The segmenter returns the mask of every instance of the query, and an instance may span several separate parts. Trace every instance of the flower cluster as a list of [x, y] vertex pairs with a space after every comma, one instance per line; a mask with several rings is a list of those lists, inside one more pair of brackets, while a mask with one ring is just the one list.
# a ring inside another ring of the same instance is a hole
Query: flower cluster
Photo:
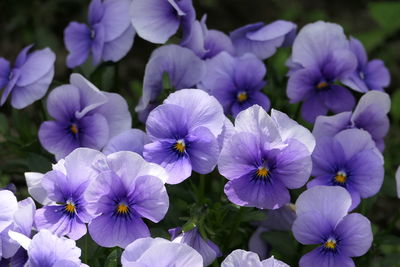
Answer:
[[[31, 197], [19, 202], [9, 187], [0, 191], [0, 262], [15, 266], [87, 266], [80, 258], [81, 250], [74, 241], [91, 238], [93, 245], [105, 248], [117, 248], [117, 256], [123, 266], [199, 267], [214, 264], [218, 257], [222, 267], [247, 266], [290, 266], [274, 257], [262, 237], [273, 230], [292, 231], [296, 240], [303, 245], [315, 245], [314, 249], [301, 257], [299, 267], [319, 266], [338, 267], [355, 266], [352, 258], [364, 255], [371, 246], [373, 238], [370, 221], [359, 213], [350, 213], [365, 199], [377, 194], [384, 180], [384, 139], [389, 129], [390, 96], [383, 91], [390, 83], [390, 74], [381, 60], [369, 60], [361, 42], [354, 38], [347, 38], [341, 25], [320, 21], [306, 25], [296, 35], [297, 25], [288, 21], [280, 20], [267, 24], [261, 22], [243, 26], [228, 34], [206, 27], [206, 16], [198, 20], [191, 0], [92, 0], [88, 12], [88, 25], [71, 21], [64, 31], [64, 42], [68, 51], [67, 66], [73, 68], [83, 65], [90, 57], [95, 67], [107, 61], [118, 62], [131, 50], [135, 35], [152, 43], [165, 44], [175, 34], [182, 33], [179, 43], [162, 45], [153, 51], [145, 68], [141, 97], [136, 108], [120, 94], [102, 91], [80, 73], [71, 73], [69, 83], [53, 88], [47, 97], [47, 113], [53, 119], [41, 122], [37, 137], [42, 147], [53, 155], [57, 162], [46, 173], [26, 172], [25, 177], [29, 194], [42, 206], [37, 209]], [[6, 59], [0, 58], [1, 106], [11, 94], [11, 105], [19, 110], [44, 97], [53, 79], [55, 54], [48, 48], [29, 53], [29, 45], [19, 54], [13, 68]], [[264, 61], [273, 56], [281, 47], [292, 47], [292, 54], [287, 61], [288, 71], [287, 96], [291, 103], [301, 102], [301, 115], [309, 124], [301, 125], [291, 113], [274, 109], [274, 98], [266, 96], [267, 70]], [[249, 252], [238, 247], [228, 250], [207, 219], [213, 216], [218, 217], [220, 227], [236, 208], [238, 226], [244, 209], [268, 217], [255, 223], [257, 229], [249, 240]], [[177, 218], [168, 218], [169, 212], [180, 205], [180, 197], [173, 193], [176, 189], [190, 184], [194, 201], [185, 207], [184, 223], [177, 225]], [[204, 182], [218, 188], [218, 196], [207, 202]], [[132, 117], [144, 123], [142, 129], [132, 129]], [[153, 227], [164, 219], [170, 227], [163, 229]], [[204, 175], [215, 173], [218, 178], [205, 180]], [[358, 101], [352, 91], [362, 94]], [[139, 113], [133, 117], [129, 110]], [[197, 176], [201, 184], [195, 185]]]

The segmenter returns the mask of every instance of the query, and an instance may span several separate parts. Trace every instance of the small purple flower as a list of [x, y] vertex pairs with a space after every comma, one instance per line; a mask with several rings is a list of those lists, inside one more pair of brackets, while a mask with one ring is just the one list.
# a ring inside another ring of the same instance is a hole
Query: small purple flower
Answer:
[[390, 74], [383, 61], [381, 60], [375, 59], [368, 62], [367, 54], [361, 42], [351, 36], [350, 41], [350, 50], [354, 53], [357, 58], [358, 65], [356, 71], [346, 79], [342, 82], [357, 91], [362, 92], [368, 92], [369, 90], [373, 90], [384, 91], [385, 87], [389, 86], [390, 82]]
[[103, 61], [110, 61], [117, 62], [127, 54], [133, 45], [135, 31], [131, 24], [131, 17], [129, 13], [130, 0], [92, 0], [89, 7], [89, 15], [88, 13], [89, 26], [83, 23], [71, 22], [64, 31], [64, 41], [69, 54], [67, 58], [67, 67], [73, 68], [82, 64], [86, 61], [91, 53], [94, 66]]
[[358, 129], [349, 129], [340, 132], [334, 136], [317, 139], [317, 144], [312, 156], [313, 162], [313, 167], [312, 174], [315, 178], [307, 184], [308, 188], [318, 185], [322, 185], [341, 186], [348, 190], [352, 198], [351, 210], [357, 207], [360, 202], [360, 198], [367, 198], [376, 194], [379, 190], [383, 182], [384, 175], [383, 158], [381, 154], [377, 149], [374, 142], [368, 132]]
[[94, 167], [97, 161], [105, 159], [104, 155], [100, 152], [95, 150], [84, 148], [78, 148], [72, 152], [62, 160], [53, 166], [53, 170], [46, 173], [41, 179], [41, 187], [44, 189], [46, 196], [52, 203], [44, 206], [43, 208], [37, 210], [35, 218], [35, 223], [38, 230], [46, 229], [59, 236], [66, 235], [72, 239], [77, 240], [87, 233], [86, 223], [89, 223], [92, 217], [88, 212], [87, 207], [87, 202], [83, 196], [90, 182], [97, 177], [98, 172]]
[[261, 92], [267, 82], [263, 80], [266, 74], [266, 70], [265, 66], [261, 60], [251, 54], [246, 54], [237, 58], [233, 57], [226, 52], [222, 52], [210, 60], [206, 62], [207, 70], [206, 74], [201, 82], [201, 87], [212, 95], [216, 97], [223, 107], [226, 114], [236, 116], [240, 112], [256, 103], [261, 106], [266, 110], [270, 110], [270, 101], [266, 95]]
[[39, 139], [43, 147], [51, 153], [55, 154], [57, 160], [63, 158], [75, 149], [79, 147], [86, 147], [100, 150], [106, 145], [109, 139], [118, 134], [131, 128], [131, 118], [126, 101], [119, 94], [113, 93], [103, 92], [98, 89], [91, 83], [79, 74], [72, 74], [70, 78], [70, 84], [60, 86], [54, 89], [49, 95], [47, 102], [47, 107], [49, 114], [56, 120], [43, 122], [39, 130]]
[[143, 156], [144, 145], [151, 142], [149, 138], [146, 133], [141, 130], [137, 129], [130, 129], [119, 134], [110, 139], [106, 146], [104, 147], [102, 152], [106, 155], [113, 154], [111, 153], [122, 151], [129, 151], [137, 153], [142, 156]]
[[132, 152], [123, 151], [111, 154], [107, 156], [104, 166], [95, 180], [89, 186], [85, 194], [85, 198], [89, 204], [89, 212], [95, 216], [89, 224], [89, 232], [94, 241], [101, 246], [106, 247], [111, 247], [118, 246], [124, 248], [130, 243], [139, 238], [151, 236], [149, 230], [143, 221], [142, 217], [146, 218], [154, 222], [159, 222], [165, 215], [168, 209], [169, 201], [164, 183], [167, 178], [167, 175], [164, 169], [158, 165], [146, 162], [140, 155]]
[[295, 208], [293, 204], [287, 204], [282, 207], [278, 209], [265, 211], [266, 216], [265, 220], [259, 223], [257, 228], [250, 238], [248, 245], [250, 251], [255, 252], [259, 255], [260, 259], [266, 259], [269, 252], [271, 248], [267, 243], [262, 237], [262, 233], [270, 231], [291, 231], [292, 225], [296, 217]]
[[219, 172], [229, 180], [225, 187], [225, 193], [231, 202], [241, 206], [256, 207], [262, 209], [277, 209], [290, 202], [289, 189], [300, 188], [305, 184], [309, 177], [312, 168], [311, 155], [315, 145], [314, 137], [308, 130], [289, 118], [286, 114], [275, 110], [271, 110], [271, 117], [259, 106], [255, 105], [238, 114], [235, 120], [235, 128], [236, 132], [224, 145], [218, 163]]
[[190, 27], [195, 18], [195, 11], [191, 0], [133, 0], [131, 6], [132, 23], [137, 32], [140, 37], [150, 42], [162, 44], [167, 42], [169, 38], [177, 32], [180, 25], [182, 25], [184, 33], [189, 32]]
[[351, 257], [357, 257], [366, 253], [371, 246], [373, 237], [372, 234], [371, 224], [367, 218], [358, 213], [348, 214], [352, 201], [351, 197], [347, 191], [343, 188], [338, 186], [317, 186], [307, 190], [301, 194], [296, 202], [296, 208], [297, 218], [294, 223], [292, 228], [295, 238], [301, 243], [305, 245], [318, 245], [315, 249], [300, 258], [299, 267], [317, 266], [336, 267], [351, 267], [355, 266]]
[[221, 267], [288, 267], [290, 266], [281, 261], [275, 259], [273, 256], [265, 260], [261, 261], [257, 254], [253, 252], [245, 251], [246, 250], [237, 249], [230, 253], [221, 264]]
[[197, 89], [183, 89], [172, 94], [159, 106], [150, 113], [146, 123], [146, 129], [152, 143], [145, 145], [144, 154], [144, 158], [150, 162], [158, 163], [165, 168], [169, 175], [167, 183], [172, 184], [177, 184], [188, 178], [191, 174], [193, 170], [202, 174], [210, 173], [215, 168], [219, 154], [219, 145], [217, 137], [221, 134], [225, 119], [222, 108], [216, 99], [205, 92]]
[[246, 25], [230, 33], [231, 38], [237, 54], [242, 55], [246, 53], [252, 53], [263, 60], [268, 58], [275, 54], [277, 48], [283, 46], [291, 46], [296, 35], [297, 26], [291, 22], [282, 20], [278, 20], [266, 25], [262, 22]]
[[230, 38], [222, 32], [217, 30], [209, 30], [206, 25], [207, 16], [205, 14], [200, 21], [194, 20], [191, 26], [190, 32], [184, 40], [182, 40], [181, 45], [190, 49], [195, 52], [195, 54], [204, 60], [212, 58], [220, 53], [220, 52], [225, 51], [230, 54], [233, 55], [235, 51], [232, 42]]
[[342, 81], [350, 76], [356, 70], [357, 64], [357, 60], [353, 53], [349, 50], [349, 43], [343, 31], [342, 27], [336, 24], [319, 21], [305, 26], [299, 33], [293, 44], [293, 50], [291, 60], [291, 65], [295, 66], [295, 71], [291, 72], [287, 88], [287, 94], [292, 104], [303, 101], [301, 110], [302, 116], [307, 122], [314, 122], [317, 116], [327, 114], [329, 110], [336, 113], [350, 110], [355, 106], [355, 101], [354, 97], [348, 89], [336, 83]]
[[203, 258], [204, 267], [213, 263], [216, 258], [222, 256], [222, 254], [218, 246], [210, 240], [204, 240], [201, 236], [197, 228], [197, 227], [190, 230], [186, 232], [182, 232], [182, 230], [179, 226], [178, 228], [170, 229], [169, 232], [171, 236], [172, 242], [184, 244], [188, 245], [193, 248], [200, 253]]
[[341, 131], [350, 128], [359, 128], [368, 131], [380, 151], [384, 151], [384, 138], [388, 133], [390, 125], [388, 115], [391, 105], [390, 97], [386, 93], [377, 91], [369, 91], [361, 97], [353, 112], [345, 112], [337, 114], [333, 116], [319, 116], [316, 121], [314, 126], [313, 133], [316, 139], [330, 136], [332, 137]]
[[[149, 61], [146, 66], [143, 84], [143, 93], [138, 105], [134, 110], [139, 113], [140, 120], [145, 123], [149, 113], [149, 112], [162, 102], [158, 99], [164, 90], [178, 90], [186, 88], [194, 88], [196, 84], [200, 82], [206, 70], [204, 62], [200, 59], [189, 49], [174, 45], [166, 45], [155, 50], [152, 54]], [[167, 74], [169, 83], [168, 85], [164, 84], [163, 78]], [[167, 86], [170, 88], [163, 88]]]
[[10, 237], [16, 241], [26, 250], [27, 250], [28, 256], [27, 266], [34, 267], [52, 266], [69, 267], [80, 267], [87, 266], [80, 261], [81, 251], [76, 245], [74, 241], [63, 237], [58, 237], [57, 235], [53, 235], [49, 230], [41, 230], [31, 239], [21, 234], [10, 231]]
[[138, 239], [127, 246], [122, 254], [121, 258], [122, 266], [128, 267], [129, 266], [147, 266], [168, 267], [172, 266], [177, 267], [203, 267], [203, 260], [200, 254], [196, 250], [185, 244], [175, 243], [162, 238], [154, 238], [149, 237]]
[[3, 58], [0, 58], [0, 90], [4, 88], [0, 102], [0, 107], [4, 104], [10, 94], [11, 94], [11, 105], [18, 110], [24, 108], [43, 97], [46, 93], [53, 78], [54, 74], [54, 64], [56, 57], [50, 48], [47, 48], [29, 53], [29, 51], [33, 45], [29, 45], [20, 52], [12, 69], [10, 63]]

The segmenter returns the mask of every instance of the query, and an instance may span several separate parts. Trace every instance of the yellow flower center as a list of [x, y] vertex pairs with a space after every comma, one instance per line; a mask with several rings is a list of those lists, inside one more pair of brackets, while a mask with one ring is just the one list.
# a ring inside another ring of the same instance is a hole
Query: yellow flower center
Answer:
[[76, 124], [72, 124], [70, 127], [70, 129], [73, 134], [77, 134], [78, 132], [78, 126]]
[[342, 184], [346, 182], [347, 178], [347, 177], [346, 173], [340, 171], [338, 172], [337, 173], [335, 177], [335, 182], [340, 183]]
[[76, 209], [74, 204], [71, 202], [67, 202], [65, 206], [65, 211], [69, 213], [75, 213]]
[[318, 90], [319, 89], [322, 89], [329, 86], [327, 82], [323, 81], [321, 82], [316, 86]]
[[120, 203], [117, 208], [117, 213], [120, 214], [127, 214], [129, 211], [129, 209], [127, 205], [123, 203]]
[[184, 140], [181, 139], [179, 140], [175, 143], [174, 148], [176, 150], [180, 153], [183, 153], [185, 150], [185, 144]]
[[269, 171], [264, 167], [259, 167], [257, 170], [257, 176], [264, 178], [268, 176]]
[[246, 92], [239, 92], [237, 95], [237, 99], [239, 103], [240, 101], [240, 103], [246, 101], [248, 98], [248, 96]]
[[325, 243], [324, 246], [325, 248], [330, 249], [335, 249], [336, 247], [336, 240], [332, 239], [328, 239]]

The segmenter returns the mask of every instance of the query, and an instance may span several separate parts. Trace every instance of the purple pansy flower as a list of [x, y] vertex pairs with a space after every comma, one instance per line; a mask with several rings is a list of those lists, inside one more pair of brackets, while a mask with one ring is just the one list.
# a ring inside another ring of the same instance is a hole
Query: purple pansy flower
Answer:
[[357, 60], [353, 53], [349, 50], [349, 43], [343, 31], [342, 27], [336, 24], [319, 21], [305, 26], [299, 33], [293, 44], [293, 50], [291, 60], [291, 65], [296, 65], [296, 70], [291, 73], [288, 83], [287, 90], [287, 94], [292, 104], [303, 101], [301, 109], [302, 117], [309, 122], [314, 122], [318, 115], [325, 115], [330, 110], [336, 113], [350, 110], [355, 106], [355, 101], [354, 97], [348, 89], [336, 83], [347, 78], [356, 70], [357, 64]]
[[40, 185], [44, 190], [44, 195], [36, 201], [46, 198], [53, 202], [36, 211], [35, 224], [38, 230], [46, 229], [60, 236], [66, 235], [72, 239], [77, 240], [86, 234], [86, 223], [89, 223], [92, 217], [88, 212], [87, 207], [87, 202], [83, 196], [90, 182], [97, 177], [98, 172], [94, 167], [97, 161], [104, 160], [104, 155], [98, 151], [86, 148], [78, 148], [72, 152], [62, 160], [53, 166], [53, 170], [46, 173], [41, 179]]
[[227, 35], [220, 31], [216, 30], [209, 30], [206, 25], [207, 16], [205, 14], [200, 21], [196, 20], [192, 23], [190, 30], [190, 34], [183, 40], [182, 39], [181, 45], [190, 49], [195, 52], [195, 54], [204, 60], [212, 58], [218, 54], [223, 51], [233, 55], [235, 51], [231, 39]]
[[246, 53], [252, 53], [261, 59], [267, 59], [273, 55], [278, 47], [291, 45], [296, 35], [297, 26], [291, 22], [282, 20], [278, 20], [266, 25], [262, 22], [246, 25], [230, 33], [230, 37], [234, 45], [237, 54], [242, 55]]
[[137, 129], [130, 129], [119, 134], [110, 139], [106, 146], [104, 147], [102, 152], [106, 155], [113, 154], [111, 153], [122, 151], [129, 151], [137, 153], [142, 156], [143, 156], [144, 145], [151, 142], [150, 138], [148, 137], [146, 133], [141, 130]]
[[383, 61], [381, 60], [375, 59], [368, 62], [368, 57], [364, 47], [360, 41], [352, 37], [350, 39], [350, 50], [354, 53], [357, 58], [358, 65], [356, 71], [346, 79], [342, 82], [357, 91], [363, 92], [367, 92], [370, 90], [374, 90], [383, 91], [385, 87], [389, 86], [390, 82], [390, 74]]
[[[185, 244], [175, 243], [162, 238], [154, 238], [148, 237], [144, 238], [138, 239], [127, 246], [122, 254], [121, 258], [122, 266], [128, 267], [129, 266], [147, 266], [168, 267], [172, 266], [177, 267], [203, 267], [203, 260], [200, 254], [196, 250]], [[160, 258], [160, 252], [162, 255]]]
[[[7, 241], [8, 237], [8, 231], [11, 229], [14, 222], [14, 215], [18, 210], [18, 203], [16, 198], [14, 194], [10, 191], [6, 190], [2, 190], [0, 193], [0, 259], [5, 258], [11, 258], [18, 248], [18, 245], [15, 249], [11, 244], [11, 248]], [[5, 246], [1, 245], [6, 242]]]
[[266, 217], [264, 221], [258, 223], [258, 227], [257, 228], [250, 238], [248, 245], [250, 251], [257, 253], [261, 259], [266, 259], [271, 248], [267, 243], [262, 237], [262, 233], [269, 231], [291, 231], [292, 226], [293, 222], [296, 218], [295, 208], [293, 204], [287, 204], [282, 207], [278, 209], [265, 211]]
[[312, 169], [311, 154], [315, 145], [314, 137], [308, 130], [289, 118], [286, 114], [275, 110], [271, 110], [271, 116], [257, 104], [241, 112], [236, 118], [235, 123], [236, 133], [224, 145], [218, 163], [219, 172], [229, 180], [225, 187], [225, 193], [231, 202], [241, 206], [256, 207], [262, 209], [277, 209], [290, 202], [289, 189], [299, 188], [307, 182]]
[[132, 152], [123, 151], [108, 155], [103, 165], [108, 167], [103, 167], [98, 176], [89, 186], [86, 192], [85, 198], [89, 204], [89, 210], [95, 217], [89, 224], [89, 232], [94, 241], [101, 246], [106, 247], [111, 247], [118, 246], [124, 248], [130, 243], [139, 238], [151, 236], [149, 230], [143, 221], [142, 217], [146, 218], [154, 222], [159, 222], [165, 215], [168, 209], [169, 201], [164, 183], [167, 178], [167, 174], [163, 168], [155, 164], [146, 162], [140, 155]]
[[255, 104], [262, 106], [266, 110], [270, 110], [270, 101], [266, 95], [261, 92], [267, 82], [263, 80], [266, 74], [266, 68], [262, 61], [252, 54], [246, 54], [237, 58], [233, 57], [226, 52], [222, 52], [210, 60], [206, 62], [207, 71], [202, 80], [200, 87], [207, 91], [212, 95], [216, 97], [223, 107], [226, 114], [236, 116], [241, 111]]
[[230, 253], [221, 264], [221, 267], [288, 267], [290, 266], [281, 261], [275, 259], [273, 256], [269, 258], [262, 261], [260, 259], [256, 253], [243, 250], [239, 249], [237, 249]]
[[367, 198], [376, 194], [382, 185], [384, 176], [383, 157], [376, 147], [374, 142], [368, 132], [358, 129], [349, 129], [341, 132], [332, 137], [319, 138], [315, 149], [312, 155], [313, 163], [313, 167], [312, 174], [315, 178], [307, 184], [308, 188], [318, 185], [336, 185], [341, 186], [347, 189], [351, 195], [352, 199], [351, 209], [357, 207], [360, 202], [360, 198]]
[[307, 190], [301, 194], [296, 202], [296, 208], [297, 218], [294, 223], [292, 228], [295, 238], [301, 243], [307, 245], [319, 245], [313, 250], [301, 257], [299, 264], [300, 267], [318, 266], [335, 267], [355, 267], [354, 263], [351, 257], [357, 257], [366, 253], [371, 246], [373, 237], [372, 233], [371, 224], [367, 218], [358, 213], [348, 214], [352, 200], [350, 195], [344, 188], [337, 186], [317, 186]]
[[16, 241], [26, 250], [27, 250], [28, 258], [26, 265], [32, 267], [54, 266], [67, 267], [80, 267], [87, 266], [80, 261], [81, 249], [77, 247], [74, 241], [63, 237], [59, 237], [46, 230], [41, 230], [31, 239], [21, 234], [10, 231], [10, 237]]
[[[192, 88], [201, 81], [206, 70], [204, 62], [200, 59], [189, 49], [174, 45], [166, 45], [155, 50], [152, 54], [149, 61], [146, 66], [143, 84], [143, 94], [135, 111], [139, 113], [139, 117], [142, 122], [146, 122], [147, 117], [150, 111], [156, 107], [156, 106], [162, 102], [158, 99], [164, 89], [173, 90], [179, 90], [185, 88]], [[163, 79], [165, 74], [168, 76], [169, 84], [163, 84]], [[164, 86], [168, 86], [170, 88], [164, 88]]]
[[369, 91], [361, 97], [353, 112], [345, 112], [337, 114], [333, 116], [319, 116], [316, 121], [314, 126], [313, 133], [317, 139], [323, 137], [333, 136], [345, 129], [352, 128], [359, 128], [368, 131], [380, 151], [384, 151], [384, 138], [388, 133], [390, 125], [388, 115], [391, 105], [390, 97], [386, 93], [377, 91]]
[[4, 104], [10, 94], [11, 94], [11, 105], [17, 109], [22, 109], [40, 99], [45, 95], [54, 76], [54, 64], [56, 57], [51, 49], [47, 48], [29, 53], [29, 51], [33, 45], [29, 45], [20, 52], [12, 69], [10, 63], [3, 58], [0, 58], [0, 90], [4, 88], [0, 102], [0, 107]]
[[133, 0], [131, 6], [132, 23], [137, 32], [140, 37], [150, 42], [163, 44], [173, 35], [177, 32], [180, 25], [182, 25], [184, 33], [189, 32], [190, 27], [195, 18], [195, 11], [191, 0]]
[[46, 121], [42, 123], [38, 133], [40, 142], [45, 149], [54, 154], [57, 160], [64, 157], [78, 147], [87, 147], [99, 150], [103, 148], [111, 137], [131, 128], [131, 118], [126, 101], [119, 94], [113, 93], [103, 92], [98, 89], [91, 83], [79, 74], [72, 74], [70, 78], [70, 84], [60, 86], [54, 89], [49, 95], [47, 102], [47, 108], [50, 115], [56, 121]]
[[64, 41], [69, 54], [67, 58], [67, 67], [73, 68], [82, 64], [86, 61], [90, 54], [92, 55], [93, 65], [97, 65], [102, 61], [110, 61], [117, 62], [127, 54], [133, 45], [135, 31], [131, 24], [131, 17], [129, 13], [130, 0], [92, 0], [90, 4], [88, 16], [89, 26], [83, 23], [71, 22], [64, 31]]
[[215, 243], [210, 240], [204, 240], [201, 236], [197, 228], [196, 227], [186, 232], [182, 232], [182, 230], [179, 226], [178, 228], [170, 229], [169, 232], [171, 236], [172, 242], [184, 244], [188, 245], [193, 248], [198, 252], [199, 252], [203, 259], [204, 266], [207, 266], [213, 263], [216, 258], [222, 256], [222, 254], [219, 248]]
[[204, 91], [196, 89], [183, 89], [172, 94], [159, 106], [150, 113], [146, 123], [146, 129], [152, 143], [145, 145], [144, 156], [146, 160], [159, 164], [165, 168], [169, 175], [167, 183], [172, 184], [176, 184], [181, 182], [190, 176], [193, 170], [202, 174], [210, 173], [215, 168], [219, 154], [219, 145], [217, 139], [218, 135], [221, 134], [225, 118], [222, 107], [215, 98], [209, 95]]

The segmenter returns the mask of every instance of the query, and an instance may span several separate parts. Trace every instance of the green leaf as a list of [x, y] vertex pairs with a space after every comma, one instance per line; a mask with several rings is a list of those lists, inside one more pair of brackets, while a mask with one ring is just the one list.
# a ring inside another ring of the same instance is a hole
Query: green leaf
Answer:
[[104, 266], [105, 267], [115, 267], [119, 266], [119, 262], [121, 253], [121, 249], [120, 248], [116, 248], [109, 254], [105, 261]]
[[386, 2], [374, 2], [369, 4], [369, 9], [370, 13], [373, 18], [385, 32], [387, 34], [391, 34], [400, 29], [400, 21], [399, 17], [400, 11], [400, 1], [388, 1]]
[[[0, 135], [4, 135], [8, 133], [9, 130], [7, 117], [4, 114], [0, 113]], [[2, 140], [0, 136], [0, 138], [0, 143]]]

